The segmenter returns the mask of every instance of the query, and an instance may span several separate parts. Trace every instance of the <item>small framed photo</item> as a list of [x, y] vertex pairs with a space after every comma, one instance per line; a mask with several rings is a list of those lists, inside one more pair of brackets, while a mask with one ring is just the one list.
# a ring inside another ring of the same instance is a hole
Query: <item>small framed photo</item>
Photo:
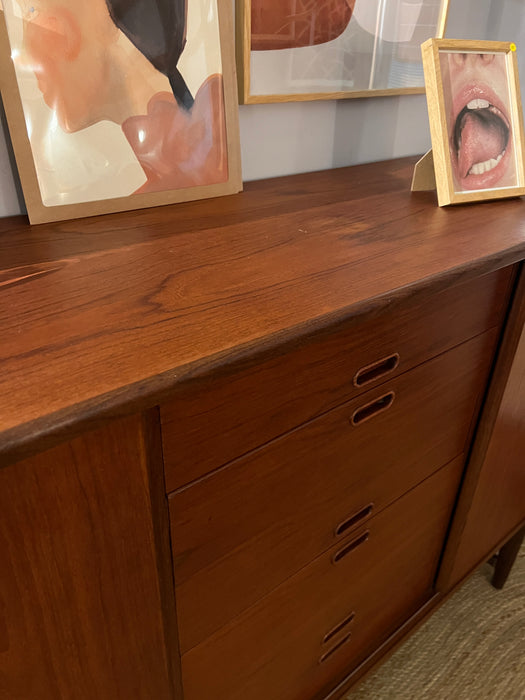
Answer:
[[460, 203], [525, 195], [523, 116], [522, 112], [515, 44], [504, 42], [438, 39], [431, 39], [422, 44], [422, 50], [438, 202], [439, 206]]
[[242, 189], [233, 38], [233, 13], [229, 0], [89, 0], [0, 0], [0, 86], [30, 223], [41, 223], [181, 202], [235, 193]]

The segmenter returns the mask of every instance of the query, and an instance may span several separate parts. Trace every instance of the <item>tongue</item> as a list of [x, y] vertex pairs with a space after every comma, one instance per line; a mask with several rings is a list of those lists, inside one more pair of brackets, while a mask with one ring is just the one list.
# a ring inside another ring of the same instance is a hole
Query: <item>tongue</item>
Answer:
[[462, 177], [466, 177], [472, 166], [475, 164], [484, 162], [493, 158], [496, 159], [504, 149], [505, 145], [501, 130], [497, 128], [495, 124], [487, 124], [485, 120], [481, 120], [475, 112], [465, 115], [463, 122], [461, 136], [461, 146], [458, 157], [459, 171]]

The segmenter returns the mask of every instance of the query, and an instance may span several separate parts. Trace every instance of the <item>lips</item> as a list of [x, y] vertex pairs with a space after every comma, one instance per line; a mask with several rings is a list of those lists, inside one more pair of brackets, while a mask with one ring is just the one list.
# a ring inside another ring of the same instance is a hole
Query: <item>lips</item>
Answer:
[[491, 89], [483, 85], [470, 85], [462, 90], [454, 99], [451, 140], [450, 145], [453, 168], [461, 190], [476, 190], [500, 187], [506, 184], [506, 176], [511, 166], [512, 136], [511, 125], [506, 106]]

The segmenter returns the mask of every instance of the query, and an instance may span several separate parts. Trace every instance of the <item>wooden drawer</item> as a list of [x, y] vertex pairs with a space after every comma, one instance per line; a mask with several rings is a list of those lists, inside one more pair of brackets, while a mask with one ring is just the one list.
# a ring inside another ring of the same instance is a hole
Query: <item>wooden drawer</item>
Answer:
[[[169, 500], [181, 650], [185, 652], [256, 601], [362, 523], [463, 451], [479, 395], [485, 383], [497, 334], [494, 329], [370, 391], [192, 485], [172, 494]], [[366, 418], [370, 406], [379, 411]], [[365, 419], [359, 422], [363, 407]]]
[[431, 596], [435, 573], [461, 471], [462, 459], [457, 459], [422, 483], [371, 520], [345, 540], [329, 550], [240, 616], [182, 657], [184, 700], [308, 700], [354, 667]]
[[[185, 384], [170, 403], [161, 406], [167, 493], [174, 490], [364, 391], [423, 362], [500, 323], [507, 301], [513, 269], [509, 268], [438, 293], [426, 290], [400, 302], [385, 301], [380, 311], [348, 319], [325, 330], [248, 359], [222, 371], [221, 375], [205, 376]], [[364, 367], [368, 370], [358, 375]]]

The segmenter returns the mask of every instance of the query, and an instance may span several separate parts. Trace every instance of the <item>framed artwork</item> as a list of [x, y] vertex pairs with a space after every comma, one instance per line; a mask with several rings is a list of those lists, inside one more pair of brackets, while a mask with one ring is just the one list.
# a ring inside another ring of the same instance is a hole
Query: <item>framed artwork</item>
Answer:
[[423, 44], [422, 50], [425, 75], [435, 177], [439, 206], [490, 199], [525, 195], [523, 120], [515, 45], [506, 42], [441, 40], [431, 39]]
[[0, 21], [0, 87], [30, 222], [39, 223], [167, 204], [234, 193], [242, 189], [238, 116], [233, 45], [233, 15], [230, 0], [67, 0], [3, 0]]
[[444, 36], [449, 0], [236, 0], [237, 40], [237, 72], [239, 80], [239, 101], [246, 104], [424, 93], [424, 79], [421, 61], [421, 43], [431, 37]]

